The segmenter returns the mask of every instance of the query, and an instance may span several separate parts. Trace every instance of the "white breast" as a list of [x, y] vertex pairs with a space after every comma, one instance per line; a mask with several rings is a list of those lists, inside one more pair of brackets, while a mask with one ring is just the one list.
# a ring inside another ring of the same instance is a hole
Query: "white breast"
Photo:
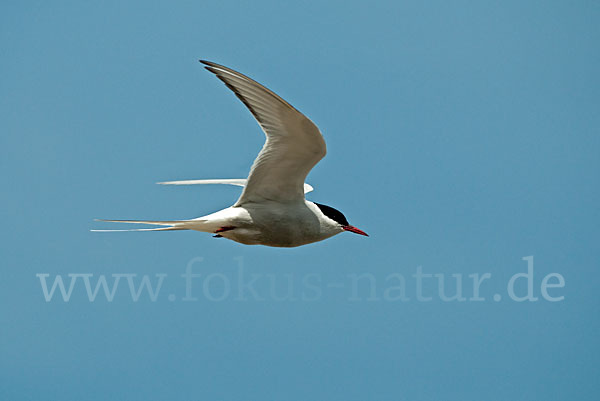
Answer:
[[317, 206], [307, 200], [301, 203], [284, 204], [277, 202], [248, 203], [242, 207], [235, 207], [226, 213], [231, 217], [230, 223], [235, 229], [219, 233], [225, 238], [248, 245], [259, 244], [278, 247], [294, 247], [323, 240], [343, 231], [337, 223], [323, 215]]

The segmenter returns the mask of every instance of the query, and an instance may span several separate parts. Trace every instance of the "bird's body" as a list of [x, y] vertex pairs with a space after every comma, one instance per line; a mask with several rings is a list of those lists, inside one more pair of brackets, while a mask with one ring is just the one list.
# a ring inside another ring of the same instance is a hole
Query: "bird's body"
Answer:
[[[283, 204], [279, 202], [268, 201], [257, 203], [251, 203], [236, 207], [230, 207], [201, 218], [210, 224], [209, 232], [216, 233], [223, 237], [246, 245], [267, 244], [276, 247], [293, 247], [323, 240], [343, 231], [339, 224], [327, 221], [327, 219], [313, 202], [307, 201], [300, 203], [294, 203]], [[199, 226], [197, 231], [206, 231], [204, 227]], [[233, 229], [226, 229], [230, 227], [236, 227]]]
[[228, 86], [249, 109], [265, 132], [267, 139], [252, 167], [248, 179], [221, 179], [174, 181], [160, 183], [175, 185], [204, 184], [230, 184], [244, 187], [242, 194], [234, 205], [214, 213], [194, 219], [162, 221], [122, 220], [101, 220], [113, 222], [149, 224], [160, 226], [158, 228], [125, 230], [92, 230], [97, 231], [156, 231], [193, 230], [213, 233], [217, 237], [222, 237], [247, 245], [264, 245], [276, 247], [295, 247], [323, 240], [344, 231], [365, 235], [366, 233], [350, 225], [342, 213], [330, 207], [306, 200], [304, 195], [313, 188], [304, 182], [308, 173], [326, 154], [325, 142], [318, 128], [306, 117], [277, 95], [251, 79], [226, 67], [206, 61], [200, 61]]

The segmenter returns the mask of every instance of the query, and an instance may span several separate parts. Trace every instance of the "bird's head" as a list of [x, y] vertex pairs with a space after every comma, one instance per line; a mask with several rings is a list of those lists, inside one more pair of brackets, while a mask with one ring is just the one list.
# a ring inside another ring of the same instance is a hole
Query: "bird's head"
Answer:
[[340, 229], [362, 235], [367, 236], [369, 235], [361, 230], [349, 224], [345, 216], [341, 212], [336, 209], [332, 207], [314, 202], [315, 204], [326, 217], [332, 220], [338, 224]]

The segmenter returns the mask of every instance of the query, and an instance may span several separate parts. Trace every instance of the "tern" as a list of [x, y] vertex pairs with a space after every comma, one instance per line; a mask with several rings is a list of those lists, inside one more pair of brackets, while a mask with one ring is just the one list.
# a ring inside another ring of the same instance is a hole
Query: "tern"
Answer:
[[106, 222], [147, 224], [159, 227], [127, 230], [91, 230], [104, 232], [125, 231], [157, 231], [190, 230], [213, 233], [215, 237], [224, 238], [248, 245], [262, 245], [274, 247], [295, 247], [324, 240], [345, 231], [367, 236], [365, 232], [349, 224], [345, 216], [332, 207], [306, 200], [304, 195], [314, 189], [304, 182], [308, 173], [326, 154], [326, 144], [320, 131], [312, 121], [272, 91], [246, 76], [225, 66], [204, 60], [200, 60], [207, 70], [216, 75], [242, 102], [250, 111], [266, 135], [266, 142], [254, 162], [247, 179], [214, 179], [159, 182], [165, 185], [224, 184], [243, 186], [241, 197], [232, 206], [208, 215], [188, 220], [169, 220], [161, 221], [139, 220], [96, 220]]

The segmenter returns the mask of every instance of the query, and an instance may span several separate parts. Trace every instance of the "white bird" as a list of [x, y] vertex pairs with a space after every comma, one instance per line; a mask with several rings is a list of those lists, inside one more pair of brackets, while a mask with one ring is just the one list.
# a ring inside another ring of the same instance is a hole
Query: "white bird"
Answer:
[[202, 184], [226, 184], [243, 186], [242, 194], [233, 206], [208, 215], [188, 220], [153, 221], [143, 220], [97, 220], [108, 222], [148, 224], [161, 226], [156, 228], [127, 230], [91, 230], [96, 231], [155, 231], [192, 230], [213, 233], [215, 237], [222, 237], [247, 245], [257, 244], [276, 247], [295, 247], [323, 240], [345, 231], [367, 236], [365, 232], [349, 224], [344, 215], [334, 208], [306, 200], [305, 193], [312, 191], [312, 187], [304, 182], [308, 173], [326, 154], [326, 145], [322, 135], [314, 123], [275, 93], [248, 77], [227, 67], [208, 61], [200, 60], [207, 70], [215, 74], [247, 107], [260, 125], [266, 136], [266, 141], [251, 169], [247, 179], [225, 179], [193, 180], [162, 182], [158, 184], [179, 185]]

